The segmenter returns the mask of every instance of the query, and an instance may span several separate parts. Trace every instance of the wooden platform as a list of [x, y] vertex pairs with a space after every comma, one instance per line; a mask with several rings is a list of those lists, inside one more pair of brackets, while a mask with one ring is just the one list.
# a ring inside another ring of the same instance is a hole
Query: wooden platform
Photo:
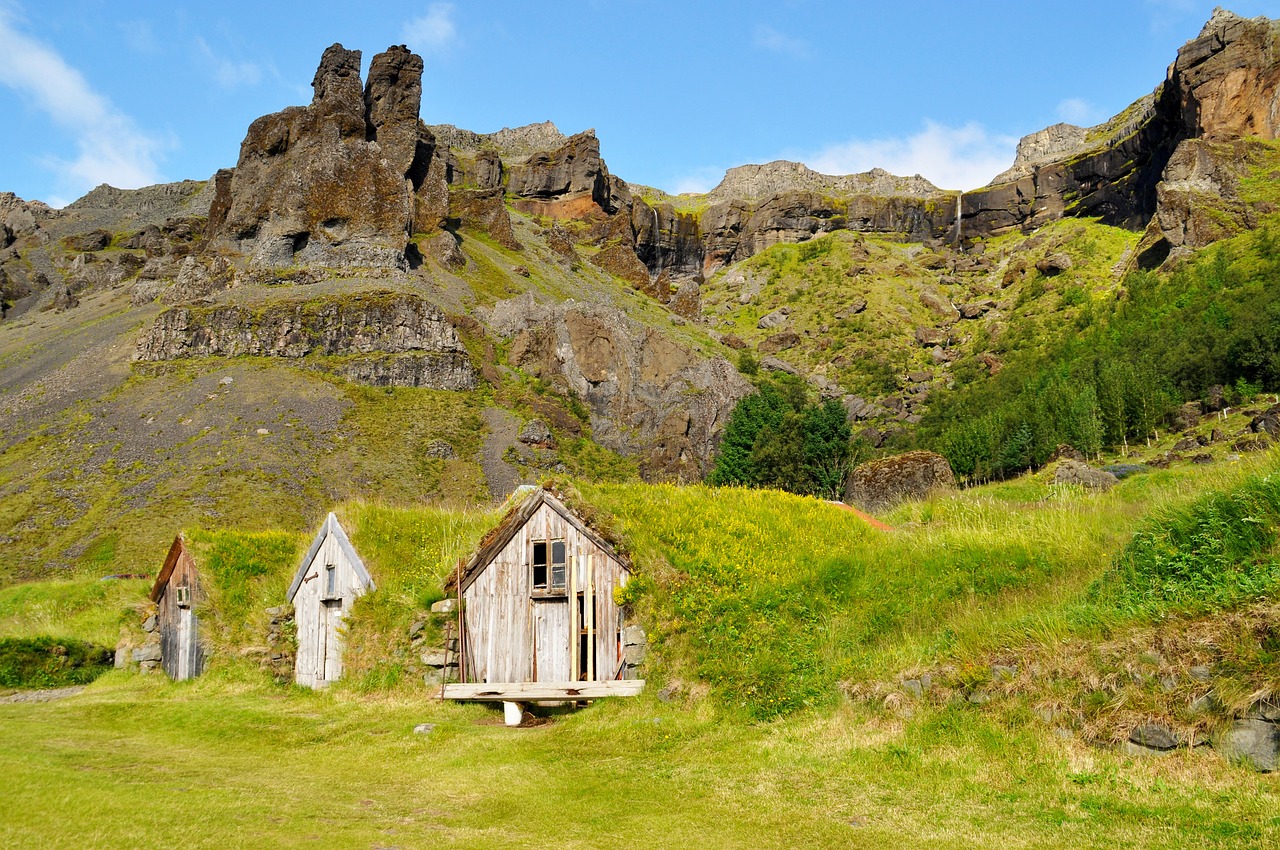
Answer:
[[612, 681], [512, 683], [456, 683], [443, 685], [443, 699], [475, 701], [492, 701], [528, 702], [548, 700], [579, 700], [638, 695], [645, 684], [644, 680], [616, 680]]

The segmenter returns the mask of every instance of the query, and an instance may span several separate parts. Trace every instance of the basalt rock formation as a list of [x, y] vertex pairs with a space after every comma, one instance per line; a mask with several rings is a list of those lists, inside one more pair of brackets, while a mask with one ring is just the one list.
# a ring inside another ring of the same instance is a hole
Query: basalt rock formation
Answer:
[[360, 87], [360, 53], [335, 44], [326, 50], [313, 80], [314, 98], [309, 107], [294, 107], [257, 119], [248, 129], [235, 170], [219, 172], [215, 179], [217, 193], [209, 217], [213, 241], [251, 258], [252, 264], [269, 268], [305, 264], [329, 267], [406, 268], [405, 249], [412, 232], [433, 230], [443, 222], [446, 205], [442, 163], [434, 163], [435, 138], [418, 117], [421, 98], [422, 59], [403, 47], [393, 47], [373, 58], [367, 85]]
[[264, 356], [297, 359], [313, 355], [359, 355], [337, 365], [340, 371], [357, 381], [379, 385], [417, 386], [449, 390], [473, 389], [476, 384], [475, 372], [454, 327], [438, 308], [415, 296], [376, 294], [302, 302], [278, 302], [258, 311], [235, 305], [174, 307], [161, 314], [137, 342], [136, 359], [146, 362], [196, 357]]
[[1275, 139], [1280, 125], [1280, 24], [1264, 18], [1245, 19], [1219, 8], [1196, 38], [1181, 48], [1162, 85], [1107, 123], [1088, 129], [1059, 124], [1022, 139], [1014, 166], [983, 189], [963, 194], [961, 232], [964, 237], [988, 236], [1015, 228], [1028, 229], [1066, 215], [1097, 216], [1107, 223], [1138, 230], [1157, 220], [1140, 253], [1142, 265], [1159, 265], [1176, 246], [1196, 247], [1219, 237], [1202, 225], [1181, 226], [1178, 213], [1192, 188], [1230, 193], [1233, 151], [1215, 144], [1250, 137]]

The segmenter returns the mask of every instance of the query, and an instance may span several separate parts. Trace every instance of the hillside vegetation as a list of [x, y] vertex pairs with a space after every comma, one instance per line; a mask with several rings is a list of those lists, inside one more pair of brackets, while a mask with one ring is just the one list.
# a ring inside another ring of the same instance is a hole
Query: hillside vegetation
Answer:
[[[109, 672], [80, 697], [41, 705], [0, 705], [0, 767], [15, 780], [16, 807], [3, 823], [5, 844], [55, 846], [93, 832], [108, 844], [180, 840], [193, 847], [266, 839], [287, 846], [321, 836], [332, 846], [427, 842], [437, 846], [535, 846], [553, 825], [571, 846], [597, 846], [604, 836], [652, 847], [694, 840], [724, 846], [793, 846], [799, 842], [950, 846], [981, 843], [1162, 846], [1251, 847], [1280, 837], [1273, 785], [1203, 749], [1180, 749], [1161, 760], [1137, 760], [1098, 745], [1121, 739], [1133, 723], [1157, 716], [1192, 734], [1213, 732], [1223, 717], [1280, 688], [1271, 664], [1276, 628], [1278, 459], [1263, 456], [1233, 464], [1150, 471], [1098, 496], [1031, 477], [905, 504], [886, 517], [897, 529], [883, 532], [835, 505], [775, 491], [700, 487], [558, 483], [567, 497], [624, 543], [637, 571], [624, 596], [651, 634], [650, 685], [643, 696], [550, 715], [547, 725], [510, 731], [486, 707], [440, 704], [421, 681], [408, 627], [438, 597], [448, 572], [498, 518], [497, 512], [348, 503], [337, 510], [380, 586], [353, 610], [346, 677], [323, 694], [275, 685], [244, 650], [260, 640], [262, 607], [280, 602], [306, 533], [190, 532], [191, 544], [215, 581], [209, 621], [215, 653], [205, 677], [177, 684], [127, 671]], [[135, 630], [141, 583], [13, 585], [0, 596], [4, 632], [105, 636], [111, 627]], [[145, 803], [178, 782], [201, 815], [177, 826]], [[47, 821], [22, 814], [52, 794], [80, 810], [76, 830], [53, 832]], [[1186, 669], [1209, 663], [1221, 702], [1205, 716], [1185, 713], [1197, 690]], [[321, 802], [297, 782], [298, 769], [334, 790]], [[902, 684], [928, 672], [934, 684], [919, 697]], [[1017, 670], [1011, 679], [991, 673], [995, 663]], [[435, 726], [426, 736], [409, 731], [423, 720]], [[549, 793], [566, 808], [541, 806]]]

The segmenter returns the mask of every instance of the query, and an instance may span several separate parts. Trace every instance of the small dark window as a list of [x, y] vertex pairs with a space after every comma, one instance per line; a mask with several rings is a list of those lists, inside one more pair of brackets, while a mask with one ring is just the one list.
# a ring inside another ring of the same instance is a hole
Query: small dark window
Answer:
[[548, 573], [547, 544], [544, 540], [532, 543], [533, 550], [532, 563], [532, 590], [544, 592], [548, 590]]
[[326, 596], [331, 598], [335, 596], [337, 591], [336, 584], [336, 567], [333, 565], [326, 565]]
[[566, 590], [566, 546], [563, 540], [552, 541], [551, 574], [551, 581], [552, 589], [558, 591]]
[[175, 587], [175, 599], [178, 606], [183, 608], [190, 607], [190, 591], [189, 587], [184, 585]]

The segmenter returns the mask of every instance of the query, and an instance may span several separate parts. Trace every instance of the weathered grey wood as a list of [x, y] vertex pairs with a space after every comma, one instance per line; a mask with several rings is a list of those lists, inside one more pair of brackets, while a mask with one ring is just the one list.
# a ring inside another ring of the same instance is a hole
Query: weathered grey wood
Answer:
[[[467, 659], [462, 671], [463, 681], [494, 684], [577, 681], [585, 664], [586, 680], [611, 680], [619, 673], [621, 614], [612, 594], [627, 581], [628, 569], [624, 561], [554, 497], [540, 489], [512, 508], [496, 529], [488, 534], [468, 566], [451, 579], [461, 598], [461, 639]], [[534, 543], [547, 543], [548, 586], [535, 592], [533, 581]], [[555, 541], [564, 542], [566, 570], [565, 588], [557, 594], [550, 579]], [[577, 593], [583, 594], [581, 613]]]
[[443, 698], [462, 701], [497, 701], [520, 702], [550, 700], [580, 700], [614, 697], [636, 696], [642, 692], [645, 681], [640, 679], [582, 682], [470, 683], [458, 683], [446, 684], [443, 689]]
[[[342, 676], [343, 621], [355, 599], [374, 588], [373, 580], [356, 553], [336, 517], [331, 512], [322, 525], [298, 570], [290, 589], [289, 599], [294, 606], [297, 631], [297, 649], [295, 665], [295, 683], [319, 689]], [[334, 588], [331, 594], [327, 586], [329, 566], [334, 569]]]
[[[175, 538], [150, 594], [151, 599], [156, 602], [157, 627], [161, 644], [161, 664], [167, 675], [176, 681], [194, 677], [203, 672], [204, 654], [196, 611], [205, 598], [197, 566], [180, 534]], [[180, 605], [178, 600], [179, 588], [184, 588], [187, 594], [186, 605]]]

